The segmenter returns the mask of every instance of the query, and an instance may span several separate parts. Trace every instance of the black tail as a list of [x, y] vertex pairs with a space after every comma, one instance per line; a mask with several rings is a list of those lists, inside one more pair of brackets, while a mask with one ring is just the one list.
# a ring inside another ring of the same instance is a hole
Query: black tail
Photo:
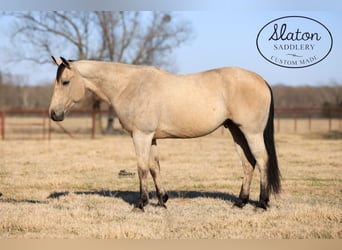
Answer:
[[268, 193], [271, 194], [273, 193], [276, 194], [280, 193], [281, 189], [280, 176], [281, 178], [280, 171], [278, 165], [277, 157], [274, 138], [274, 103], [272, 90], [270, 86], [269, 87], [271, 95], [271, 100], [269, 114], [267, 123], [263, 134], [265, 146], [268, 154], [267, 173], [268, 184], [267, 189]]

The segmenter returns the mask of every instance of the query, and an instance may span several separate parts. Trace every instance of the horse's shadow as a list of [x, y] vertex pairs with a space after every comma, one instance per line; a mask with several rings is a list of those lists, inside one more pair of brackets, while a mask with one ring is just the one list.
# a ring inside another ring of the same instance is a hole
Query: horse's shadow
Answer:
[[[62, 197], [65, 197], [71, 194], [78, 195], [95, 195], [104, 197], [108, 197], [117, 198], [121, 199], [130, 205], [134, 205], [138, 201], [139, 197], [139, 192], [133, 191], [107, 190], [101, 190], [97, 191], [79, 191], [69, 192], [71, 191], [55, 192], [51, 193], [46, 199], [58, 199]], [[239, 200], [237, 196], [229, 193], [216, 192], [198, 191], [172, 190], [168, 191], [169, 199], [191, 199], [200, 198], [219, 199], [235, 204]], [[48, 200], [39, 200], [21, 199], [3, 198], [1, 193], [0, 197], [0, 202], [15, 203], [20, 203], [43, 204], [48, 203]], [[156, 192], [150, 192], [149, 195], [150, 199], [156, 198]], [[249, 204], [257, 206], [257, 201], [249, 200]], [[151, 203], [152, 206], [157, 204]]]
[[[61, 197], [69, 195], [70, 193], [78, 195], [96, 195], [104, 197], [108, 197], [119, 198], [131, 205], [135, 204], [139, 198], [139, 192], [131, 191], [107, 190], [101, 190], [97, 191], [82, 191], [68, 192], [70, 191], [62, 192], [55, 192], [50, 194], [47, 198], [50, 199], [57, 199]], [[169, 199], [189, 199], [202, 198], [221, 199], [230, 202], [234, 204], [238, 201], [238, 197], [232, 194], [219, 192], [194, 191], [172, 190], [168, 191]], [[156, 192], [150, 192], [148, 196], [152, 199], [156, 197]], [[254, 205], [258, 202], [250, 200], [249, 203]]]

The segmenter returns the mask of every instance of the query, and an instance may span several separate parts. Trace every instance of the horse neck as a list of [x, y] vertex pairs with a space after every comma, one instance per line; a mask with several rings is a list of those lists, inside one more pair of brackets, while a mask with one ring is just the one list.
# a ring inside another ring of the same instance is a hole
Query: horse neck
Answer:
[[116, 99], [115, 97], [120, 95], [120, 94], [126, 87], [127, 82], [120, 80], [119, 82], [121, 72], [122, 70], [119, 64], [107, 62], [91, 61], [78, 61], [76, 65], [79, 72], [82, 77], [85, 81], [87, 89], [91, 91], [103, 100], [110, 104]]

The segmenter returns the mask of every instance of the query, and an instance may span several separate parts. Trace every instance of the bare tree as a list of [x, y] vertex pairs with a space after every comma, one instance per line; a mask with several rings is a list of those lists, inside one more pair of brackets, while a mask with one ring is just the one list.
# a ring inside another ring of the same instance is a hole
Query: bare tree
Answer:
[[[45, 63], [50, 62], [50, 56], [58, 53], [62, 55], [68, 53], [76, 59], [91, 59], [113, 61], [132, 64], [156, 65], [166, 68], [170, 65], [168, 58], [173, 50], [192, 38], [192, 30], [191, 25], [187, 22], [182, 20], [178, 20], [169, 13], [159, 12], [98, 12], [55, 11], [51, 12], [15, 12], [11, 14], [16, 17], [15, 27], [13, 28], [12, 39], [13, 43], [18, 45], [17, 50], [19, 51], [17, 60], [29, 60], [39, 63]], [[21, 45], [25, 44], [24, 49]]]
[[[89, 44], [90, 28], [92, 21], [92, 16], [90, 12], [64, 12], [66, 11], [59, 12], [56, 11], [52, 12], [16, 12], [12, 14], [16, 17], [16, 22], [13, 30], [12, 37], [13, 44], [17, 46], [17, 54], [15, 60], [29, 60], [38, 63], [50, 63], [51, 61], [50, 56], [55, 54], [56, 52], [64, 54], [68, 52], [79, 59], [85, 59], [88, 57], [89, 49]], [[26, 47], [20, 46], [24, 43]]]
[[[29, 60], [38, 63], [45, 63], [50, 62], [50, 55], [63, 55], [64, 57], [78, 59], [91, 59], [111, 61], [133, 64], [154, 65], [163, 67], [167, 69], [173, 66], [170, 62], [170, 56], [173, 50], [192, 38], [192, 29], [190, 24], [185, 21], [179, 20], [170, 13], [160, 12], [98, 12], [54, 11], [52, 12], [16, 12], [11, 14], [16, 17], [16, 24], [13, 30], [12, 38], [14, 44], [18, 44], [18, 54], [15, 60]], [[19, 45], [24, 43], [26, 48]], [[100, 107], [94, 103], [93, 107]], [[106, 128], [112, 128], [111, 124]]]

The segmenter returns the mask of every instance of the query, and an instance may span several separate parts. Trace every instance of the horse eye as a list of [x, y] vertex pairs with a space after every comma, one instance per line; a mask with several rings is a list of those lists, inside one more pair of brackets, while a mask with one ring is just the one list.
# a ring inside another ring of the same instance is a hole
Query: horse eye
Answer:
[[62, 82], [62, 85], [65, 86], [69, 84], [71, 82], [68, 80], [66, 80]]

